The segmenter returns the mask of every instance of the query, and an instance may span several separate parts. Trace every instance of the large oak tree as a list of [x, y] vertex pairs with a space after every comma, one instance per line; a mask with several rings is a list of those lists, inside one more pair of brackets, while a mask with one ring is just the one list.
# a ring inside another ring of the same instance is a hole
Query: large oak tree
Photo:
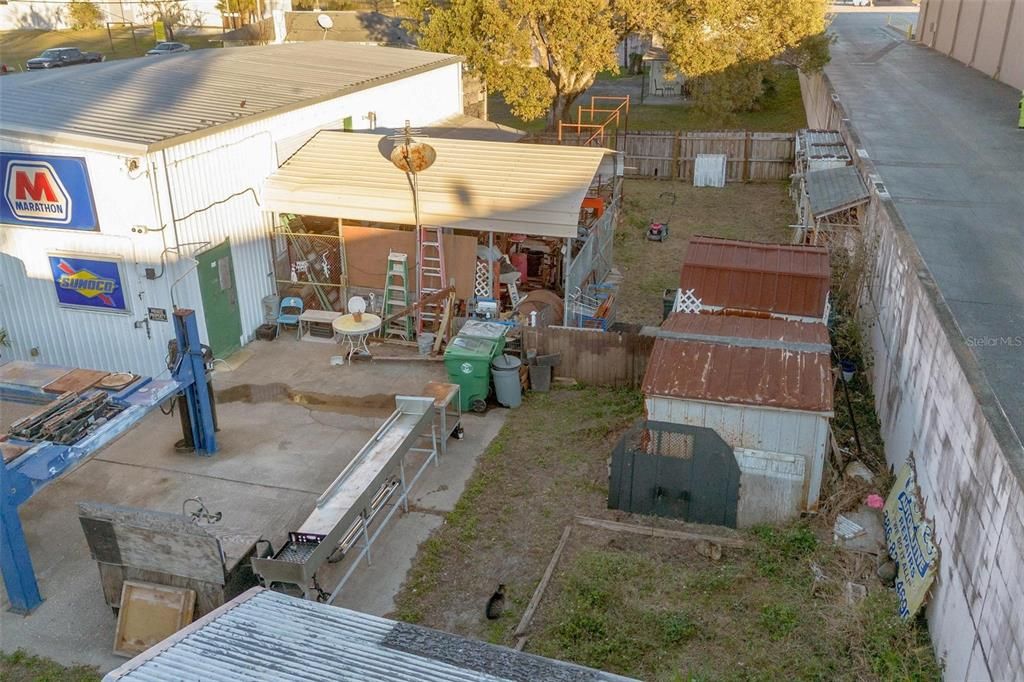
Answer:
[[598, 73], [617, 67], [613, 49], [629, 32], [660, 35], [674, 65], [690, 78], [721, 74], [742, 64], [765, 62], [798, 49], [825, 29], [825, 0], [410, 0], [411, 28], [424, 49], [464, 55], [470, 68], [481, 75], [491, 89], [501, 93], [515, 115], [528, 121], [547, 114], [551, 125], [565, 117], [575, 100], [592, 85]]

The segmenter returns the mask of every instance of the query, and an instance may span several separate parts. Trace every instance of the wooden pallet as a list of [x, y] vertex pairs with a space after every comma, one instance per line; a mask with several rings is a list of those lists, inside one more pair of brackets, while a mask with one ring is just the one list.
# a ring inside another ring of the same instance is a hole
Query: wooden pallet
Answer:
[[43, 388], [44, 392], [62, 394], [68, 392], [80, 392], [92, 387], [109, 375], [110, 372], [78, 368], [72, 370], [58, 379], [47, 384]]
[[190, 589], [133, 581], [124, 581], [117, 624], [115, 632], [114, 653], [121, 656], [134, 657], [191, 623], [196, 600], [196, 592]]

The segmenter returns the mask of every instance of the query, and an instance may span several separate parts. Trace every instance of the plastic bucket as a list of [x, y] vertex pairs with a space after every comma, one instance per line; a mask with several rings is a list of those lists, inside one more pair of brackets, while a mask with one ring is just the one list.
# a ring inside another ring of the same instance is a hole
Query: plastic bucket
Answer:
[[518, 407], [521, 403], [522, 397], [519, 371], [522, 362], [514, 356], [502, 355], [497, 357], [492, 361], [491, 366], [496, 398], [501, 405], [511, 408]]
[[418, 348], [420, 355], [429, 355], [431, 351], [436, 337], [434, 333], [424, 332], [418, 335], [417, 340]]

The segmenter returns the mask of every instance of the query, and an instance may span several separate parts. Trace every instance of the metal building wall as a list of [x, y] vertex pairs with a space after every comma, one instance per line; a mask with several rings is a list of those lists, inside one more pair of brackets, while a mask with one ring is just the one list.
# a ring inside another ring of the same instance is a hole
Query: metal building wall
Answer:
[[[287, 140], [295, 147], [302, 146], [295, 141], [311, 137], [320, 129], [341, 128], [345, 117], [351, 117], [354, 130], [369, 128], [372, 111], [378, 127], [399, 127], [408, 119], [416, 127], [462, 112], [460, 64], [453, 64], [432, 71], [210, 135], [150, 154], [149, 159], [161, 184], [160, 207], [163, 223], [172, 226], [180, 247], [180, 271], [194, 267], [194, 254], [230, 239], [243, 333], [242, 345], [252, 340], [257, 326], [263, 322], [262, 298], [275, 290], [268, 238], [275, 218], [259, 204], [263, 181], [286, 159], [278, 158], [279, 142]], [[192, 274], [176, 285], [172, 296], [176, 305], [202, 310], [198, 279]], [[200, 334], [206, 338], [205, 319], [200, 315]]]
[[922, 43], [959, 61], [1020, 90], [1024, 90], [1024, 3], [1017, 0], [923, 0], [918, 17], [917, 38]]
[[807, 508], [814, 508], [817, 503], [828, 439], [828, 418], [816, 413], [764, 408], [742, 405], [730, 405], [656, 397], [646, 397], [645, 402], [648, 419], [713, 428], [731, 447], [770, 453], [801, 456], [805, 459], [805, 474], [804, 493]]
[[[0, 326], [8, 330], [12, 347], [0, 350], [3, 360], [19, 359], [111, 370], [130, 370], [151, 375], [162, 373], [167, 338], [172, 334], [169, 323], [151, 322], [149, 335], [144, 323], [137, 328], [134, 323], [146, 317], [148, 307], [167, 307], [166, 282], [145, 280], [145, 267], [158, 267], [165, 240], [161, 234], [140, 235], [130, 232], [133, 225], [155, 224], [149, 177], [142, 168], [130, 171], [126, 163], [132, 156], [107, 153], [2, 138], [0, 144], [5, 151], [85, 157], [101, 232], [77, 232], [72, 230], [0, 226]], [[122, 280], [129, 312], [121, 313], [72, 309], [59, 306], [47, 255], [57, 254], [119, 258], [122, 262]]]
[[[10, 332], [12, 348], [0, 349], [0, 361], [18, 359], [157, 375], [165, 373], [166, 341], [174, 334], [168, 321], [144, 323], [148, 308], [188, 307], [197, 310], [201, 336], [207, 337], [193, 255], [230, 237], [245, 343], [262, 320], [262, 297], [273, 291], [268, 240], [273, 217], [256, 203], [264, 179], [278, 166], [277, 141], [314, 134], [321, 127], [341, 127], [344, 118], [351, 115], [355, 129], [369, 127], [368, 112], [375, 112], [378, 126], [400, 126], [408, 119], [418, 126], [462, 112], [460, 64], [453, 65], [213, 134], [141, 157], [7, 138], [0, 139], [3, 150], [86, 158], [101, 231], [84, 233], [65, 230], [0, 226], [0, 325]], [[54, 251], [121, 258], [129, 314], [102, 313], [58, 307], [46, 254]], [[158, 278], [146, 279], [145, 268], [153, 268]], [[146, 231], [133, 231], [133, 226], [144, 226]], [[138, 166], [128, 169], [133, 158]], [[176, 220], [171, 221], [171, 202]]]

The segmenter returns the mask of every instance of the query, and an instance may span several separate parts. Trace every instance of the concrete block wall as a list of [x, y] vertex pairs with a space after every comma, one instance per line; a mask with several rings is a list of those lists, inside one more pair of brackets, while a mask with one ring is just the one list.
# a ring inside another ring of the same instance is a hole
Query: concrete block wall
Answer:
[[934, 522], [941, 555], [940, 568], [927, 612], [935, 653], [945, 664], [947, 680], [1019, 679], [1024, 672], [1024, 632], [1019, 614], [1024, 613], [1024, 491], [1020, 466], [1024, 456], [1009, 429], [992, 423], [986, 404], [995, 404], [988, 386], [923, 266], [912, 242], [895, 217], [895, 211], [875, 197], [868, 217], [877, 254], [874, 273], [861, 311], [874, 352], [873, 381], [888, 463], [897, 469], [913, 456], [927, 514]]
[[[927, 516], [933, 520], [941, 554], [939, 571], [926, 612], [935, 653], [944, 664], [946, 680], [1012, 680], [1024, 678], [1024, 448], [1016, 437], [894, 207], [869, 182], [873, 194], [867, 215], [868, 243], [875, 256], [860, 314], [873, 350], [872, 378], [888, 463], [897, 468], [913, 456]], [[805, 105], [812, 127], [837, 122], [852, 151], [861, 145], [840, 104], [833, 99], [826, 75], [803, 77]], [[856, 162], [864, 175], [876, 172], [867, 159]]]

